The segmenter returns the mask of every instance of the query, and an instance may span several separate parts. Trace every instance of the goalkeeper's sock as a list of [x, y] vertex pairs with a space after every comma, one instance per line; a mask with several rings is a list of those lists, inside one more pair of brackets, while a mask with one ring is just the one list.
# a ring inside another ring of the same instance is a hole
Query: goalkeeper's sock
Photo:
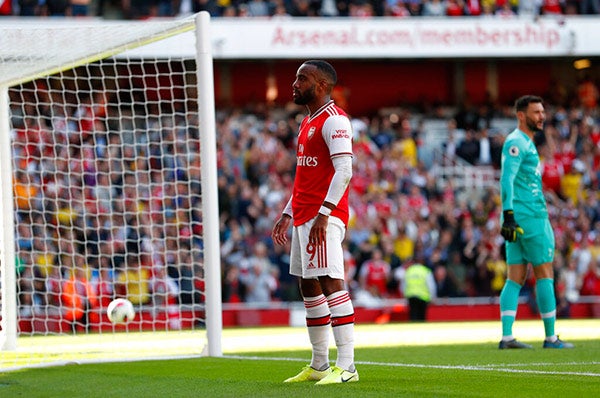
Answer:
[[331, 317], [329, 307], [325, 296], [322, 294], [316, 297], [308, 297], [304, 298], [304, 302], [306, 313], [306, 319], [308, 330], [309, 339], [312, 346], [312, 357], [310, 366], [314, 369], [319, 370], [323, 370], [329, 368], [329, 338]]
[[347, 290], [343, 290], [332, 293], [327, 298], [331, 314], [331, 322], [333, 329], [333, 334], [337, 349], [337, 354], [336, 365], [342, 369], [347, 371], [354, 372], [354, 318], [355, 320], [353, 305]]
[[521, 285], [509, 279], [507, 279], [500, 295], [500, 308], [503, 340], [506, 339], [512, 339], [512, 328], [516, 317], [518, 305], [518, 299], [521, 288]]
[[556, 302], [554, 288], [554, 280], [551, 278], [544, 278], [536, 281], [536, 300], [544, 326], [545, 334], [546, 338], [550, 341], [554, 340], [555, 334], [556, 308]]

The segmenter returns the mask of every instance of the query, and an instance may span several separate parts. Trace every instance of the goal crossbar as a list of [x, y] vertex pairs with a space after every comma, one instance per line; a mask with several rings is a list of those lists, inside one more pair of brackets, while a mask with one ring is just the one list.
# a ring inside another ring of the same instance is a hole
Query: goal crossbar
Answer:
[[[76, 21], [66, 24], [34, 26], [11, 23], [0, 27], [0, 48], [11, 50], [0, 52], [0, 87], [7, 87], [30, 81], [40, 77], [54, 74], [119, 54], [129, 50], [147, 45], [195, 29], [195, 17], [189, 17], [183, 20], [151, 22], [131, 21], [127, 23], [119, 22], [104, 22], [100, 25], [88, 22], [80, 24]], [[97, 51], [98, 47], [91, 44], [98, 38], [94, 35], [99, 26], [113, 30], [114, 38], [110, 46]], [[69, 49], [68, 53], [55, 51], [58, 45]], [[19, 34], [8, 34], [18, 29]], [[70, 34], [75, 29], [76, 35]]]

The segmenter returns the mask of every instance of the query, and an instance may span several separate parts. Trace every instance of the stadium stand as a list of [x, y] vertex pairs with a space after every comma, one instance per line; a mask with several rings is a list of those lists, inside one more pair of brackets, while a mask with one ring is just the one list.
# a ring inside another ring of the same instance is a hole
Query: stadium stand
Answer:
[[[398, 287], [405, 265], [411, 261], [419, 261], [435, 270], [439, 302], [490, 304], [485, 309], [494, 320], [498, 311], [491, 304], [501, 288], [506, 268], [498, 221], [499, 203], [497, 183], [499, 154], [504, 134], [515, 126], [503, 109], [493, 109], [490, 115], [475, 115], [483, 122], [475, 126], [466, 126], [457, 104], [445, 104], [447, 110], [443, 116], [407, 107], [392, 115], [383, 109], [376, 115], [354, 117], [355, 145], [354, 177], [351, 184], [353, 214], [347, 237], [348, 284], [358, 306], [367, 309], [388, 300], [402, 299]], [[261, 267], [267, 281], [259, 297], [268, 297], [273, 311], [280, 311], [278, 304], [299, 301], [297, 286], [288, 276], [288, 249], [274, 247], [270, 239], [271, 226], [289, 196], [295, 161], [294, 140], [300, 109], [288, 106], [275, 108], [264, 107], [258, 112], [243, 108], [219, 109], [217, 124], [223, 277], [223, 299], [232, 323], [251, 324], [261, 317], [259, 312], [240, 315], [238, 304], [249, 302], [248, 284], [251, 279], [250, 271]], [[600, 184], [600, 115], [596, 85], [596, 103], [585, 102], [574, 92], [568, 104], [548, 103], [547, 143], [541, 150], [551, 218], [557, 236], [556, 288], [560, 316], [591, 316], [586, 297], [600, 296], [600, 205], [597, 192]], [[167, 1], [152, 2], [156, 7], [135, 7], [140, 2], [132, 1], [130, 9], [123, 9], [120, 2], [90, 1], [85, 15], [123, 19], [170, 17], [206, 9], [214, 16], [264, 17], [265, 4], [270, 16], [422, 16], [423, 3], [418, 1], [335, 2], [282, 1], [254, 2], [209, 2], [182, 1], [179, 10]], [[44, 233], [27, 227], [27, 220], [22, 217], [17, 231], [19, 258], [20, 311], [25, 316], [44, 303], [41, 290], [52, 285], [54, 276], [49, 274], [44, 285], [32, 283], [41, 276], [33, 273], [32, 264], [54, 261], [43, 257], [48, 239], [32, 239]], [[376, 248], [384, 248], [384, 259], [391, 267], [385, 293], [375, 296], [361, 286], [359, 279], [361, 269]], [[42, 191], [22, 180], [32, 164], [25, 161], [17, 165], [14, 191], [18, 193], [17, 211], [43, 217], [46, 210], [40, 207], [32, 213], [30, 206], [41, 206]], [[593, 1], [565, 2], [561, 9], [550, 11], [545, 2], [541, 10], [524, 11], [515, 7], [512, 12], [579, 14], [598, 14]], [[503, 8], [503, 4], [486, 2], [475, 7], [469, 2], [460, 7], [464, 15], [489, 14]], [[16, 148], [30, 156], [25, 136], [37, 126], [24, 125], [15, 134]], [[266, 246], [268, 259], [257, 263], [253, 249], [260, 243]], [[532, 285], [527, 287], [522, 298], [535, 314]], [[32, 16], [44, 17], [52, 13], [47, 8], [35, 7]], [[392, 304], [390, 314], [403, 317], [403, 306]], [[24, 8], [13, 7], [6, 15], [21, 15]], [[106, 189], [119, 191], [108, 180]], [[363, 316], [375, 320], [379, 312]], [[585, 4], [585, 9], [578, 9], [575, 4]]]
[[279, 17], [358, 17], [362, 18], [377, 17], [458, 17], [462, 16], [511, 18], [522, 15], [600, 15], [600, 3], [596, 0], [568, 1], [561, 2], [548, 0], [538, 2], [530, 1], [488, 0], [452, 0], [448, 1], [430, 0], [346, 0], [339, 1], [329, 0], [322, 1], [312, 0], [228, 0], [221, 1], [211, 0], [204, 1], [194, 0], [115, 1], [101, 0], [51, 0], [35, 1], [22, 0], [0, 2], [0, 15], [16, 15], [28, 17], [97, 17], [109, 19], [134, 19], [161, 18], [187, 15], [201, 11], [207, 11], [214, 17], [252, 17], [256, 18]]
[[[456, 116], [441, 119], [405, 108], [398, 120], [385, 113], [379, 116], [355, 118], [355, 157], [351, 199], [353, 212], [347, 237], [348, 283], [358, 305], [368, 308], [382, 299], [401, 299], [398, 287], [405, 265], [412, 261], [420, 261], [434, 270], [438, 284], [438, 300], [452, 298], [493, 300], [499, 293], [506, 269], [498, 223], [499, 202], [497, 185], [498, 151], [504, 137], [494, 129], [506, 129], [511, 124], [500, 111], [472, 134], [476, 157], [461, 158], [461, 148], [466, 139], [465, 131], [456, 127]], [[293, 147], [299, 109], [290, 106], [263, 110], [260, 116], [236, 108], [219, 111], [217, 124], [224, 302], [232, 304], [249, 301], [292, 302], [300, 299], [295, 282], [287, 277], [287, 250], [274, 247], [270, 238], [272, 224], [289, 196], [295, 161]], [[541, 149], [544, 160], [544, 181], [551, 187], [553, 174], [558, 172], [558, 185], [546, 192], [557, 237], [556, 288], [561, 316], [570, 316], [571, 308], [585, 295], [599, 295], [600, 275], [597, 264], [600, 259], [600, 206], [598, 200], [600, 149], [600, 121], [597, 107], [586, 108], [575, 102], [570, 108], [548, 104], [547, 144]], [[15, 183], [20, 224], [17, 232], [19, 260], [20, 310], [24, 316], [54, 297], [42, 299], [55, 276], [47, 274], [47, 284], [32, 283], [42, 275], [39, 267], [54, 260], [44, 258], [45, 244], [52, 244], [50, 239], [33, 239], [28, 214], [48, 217], [41, 201], [47, 183], [28, 184], [24, 175], [42, 175], [30, 172], [37, 163], [31, 159], [37, 155], [26, 139], [41, 126], [22, 124], [14, 136], [18, 159]], [[361, 269], [376, 248], [381, 248], [391, 269], [386, 292], [375, 297], [358, 282]], [[248, 295], [248, 283], [259, 279], [267, 280], [261, 285], [264, 291]], [[481, 163], [480, 148], [490, 148], [486, 163]], [[531, 304], [532, 289], [524, 289], [524, 299]], [[63, 212], [55, 216], [67, 219], [71, 215]], [[40, 237], [45, 232], [36, 230], [35, 236]], [[454, 136], [454, 144], [444, 137]], [[484, 139], [492, 145], [481, 145]], [[97, 189], [91, 195], [102, 194]]]

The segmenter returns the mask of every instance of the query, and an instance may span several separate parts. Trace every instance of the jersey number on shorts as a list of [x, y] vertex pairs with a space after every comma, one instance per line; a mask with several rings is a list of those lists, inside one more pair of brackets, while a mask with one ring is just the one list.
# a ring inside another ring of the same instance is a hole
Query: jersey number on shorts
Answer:
[[327, 268], [326, 253], [326, 244], [324, 243], [320, 245], [314, 245], [310, 242], [306, 247], [306, 253], [310, 255], [308, 267], [309, 269], [314, 268]]

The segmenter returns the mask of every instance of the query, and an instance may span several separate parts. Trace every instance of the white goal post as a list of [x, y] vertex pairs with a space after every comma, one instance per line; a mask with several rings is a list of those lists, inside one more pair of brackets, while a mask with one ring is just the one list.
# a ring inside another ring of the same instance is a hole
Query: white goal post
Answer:
[[[221, 356], [222, 321], [215, 107], [209, 13], [203, 12], [188, 18], [137, 22], [76, 21], [23, 23], [14, 20], [0, 27], [0, 287], [1, 296], [0, 370], [77, 361], [128, 360], [197, 355]], [[135, 56], [135, 50], [152, 43], [185, 34], [195, 35], [196, 59], [181, 59], [169, 56]], [[108, 303], [117, 296], [131, 299], [136, 309], [136, 319], [125, 325], [112, 325], [105, 316]]]

